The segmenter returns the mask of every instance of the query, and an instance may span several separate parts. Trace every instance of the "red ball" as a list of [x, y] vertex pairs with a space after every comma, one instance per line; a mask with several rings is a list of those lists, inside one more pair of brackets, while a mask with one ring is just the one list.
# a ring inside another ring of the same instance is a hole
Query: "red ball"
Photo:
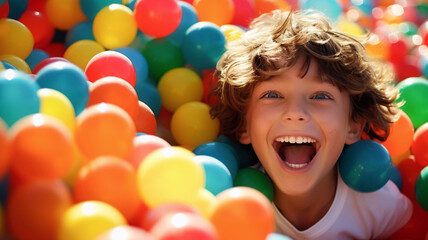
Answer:
[[416, 200], [415, 193], [415, 185], [416, 181], [420, 174], [420, 172], [423, 168], [424, 167], [417, 162], [416, 162], [414, 157], [412, 154], [411, 156], [402, 160], [397, 166], [401, 174], [402, 178], [402, 193], [414, 201]]
[[176, 0], [165, 0], [161, 1], [157, 0], [137, 0], [134, 7], [134, 11], [135, 17], [139, 30], [145, 34], [155, 38], [159, 38], [164, 37], [172, 33], [176, 30], [179, 25], [181, 21], [182, 11], [180, 6]]
[[416, 130], [413, 139], [412, 146], [411, 148], [415, 158], [416, 162], [423, 166], [428, 166], [428, 123], [425, 123]]
[[25, 25], [31, 32], [33, 36], [34, 40], [34, 48], [40, 48], [40, 49], [45, 47], [50, 43], [54, 36], [55, 29], [47, 17], [45, 13], [34, 10], [28, 10], [23, 13], [19, 19], [19, 21]]
[[146, 230], [151, 231], [152, 227], [153, 227], [164, 217], [168, 215], [179, 213], [193, 214], [197, 215], [198, 213], [195, 209], [187, 205], [179, 203], [165, 203], [149, 210], [146, 214], [142, 220], [141, 225], [140, 227]]
[[51, 57], [46, 59], [45, 59], [40, 62], [35, 66], [33, 70], [33, 74], [37, 74], [42, 68], [50, 64], [50, 63], [59, 62], [63, 62], [72, 63], [66, 59], [62, 57]]
[[136, 74], [135, 69], [130, 59], [123, 54], [116, 51], [105, 51], [95, 55], [87, 64], [85, 71], [86, 76], [90, 82], [94, 82], [104, 77], [111, 76], [117, 77], [122, 79], [130, 83], [132, 87], [135, 87], [136, 81]]

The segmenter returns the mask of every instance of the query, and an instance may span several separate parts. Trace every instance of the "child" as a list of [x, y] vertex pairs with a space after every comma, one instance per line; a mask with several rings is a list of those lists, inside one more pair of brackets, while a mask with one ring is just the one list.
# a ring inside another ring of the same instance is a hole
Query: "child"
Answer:
[[228, 49], [217, 64], [218, 85], [214, 92], [219, 98], [219, 104], [212, 109], [212, 116], [219, 118], [225, 135], [244, 144], [251, 144], [266, 172], [273, 181], [275, 192], [273, 203], [275, 212], [277, 231], [294, 239], [378, 239], [387, 238], [406, 223], [411, 216], [412, 208], [410, 200], [400, 193], [399, 189], [390, 181], [376, 192], [362, 193], [352, 190], [343, 182], [337, 169], [337, 161], [345, 145], [354, 143], [361, 138], [362, 133], [373, 139], [385, 140], [389, 133], [389, 124], [394, 121], [397, 111], [395, 102], [398, 92], [392, 86], [393, 76], [383, 64], [369, 59], [362, 44], [354, 38], [333, 29], [321, 14], [306, 12], [287, 13], [278, 10], [254, 20], [248, 31], [238, 40], [229, 43]]

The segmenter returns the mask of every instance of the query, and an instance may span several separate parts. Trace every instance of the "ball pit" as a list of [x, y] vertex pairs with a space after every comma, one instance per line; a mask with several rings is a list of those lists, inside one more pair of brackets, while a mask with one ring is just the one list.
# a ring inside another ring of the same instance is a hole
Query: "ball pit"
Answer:
[[[217, 61], [224, 52], [226, 44], [239, 38], [245, 31], [253, 18], [273, 9], [320, 9], [344, 31], [359, 36], [368, 32], [372, 33], [366, 45], [369, 55], [387, 62], [396, 75], [396, 84], [402, 103], [398, 120], [391, 124], [391, 133], [386, 141], [379, 142], [387, 151], [377, 149], [368, 153], [359, 148], [347, 156], [350, 163], [341, 163], [341, 174], [347, 184], [359, 191], [370, 192], [382, 186], [389, 178], [414, 204], [412, 219], [390, 239], [428, 239], [427, 145], [428, 114], [426, 110], [428, 82], [428, 2], [421, 0], [407, 1], [289, 0], [128, 0], [0, 0], [0, 169], [1, 185], [0, 239], [115, 239], [119, 236], [126, 239], [183, 239], [178, 236], [196, 237], [200, 239], [289, 239], [284, 235], [274, 234], [274, 221], [269, 202], [273, 197], [273, 187], [266, 174], [253, 166], [259, 162], [251, 146], [235, 143], [223, 135], [218, 122], [209, 116], [210, 107], [218, 100], [210, 94], [217, 82], [214, 72]], [[356, 162], [368, 170], [379, 170], [364, 177], [353, 177], [350, 172], [357, 170]], [[384, 166], [373, 165], [372, 157]], [[178, 228], [176, 222], [186, 223]]]

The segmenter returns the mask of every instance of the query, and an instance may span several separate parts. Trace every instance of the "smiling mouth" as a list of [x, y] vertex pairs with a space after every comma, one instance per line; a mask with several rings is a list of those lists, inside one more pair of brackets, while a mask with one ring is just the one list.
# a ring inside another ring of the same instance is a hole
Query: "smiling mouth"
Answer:
[[294, 169], [299, 169], [303, 168], [309, 164], [315, 156], [317, 151], [315, 146], [316, 140], [310, 137], [302, 136], [287, 136], [283, 137], [279, 137], [275, 139], [273, 146], [278, 155], [287, 166]]

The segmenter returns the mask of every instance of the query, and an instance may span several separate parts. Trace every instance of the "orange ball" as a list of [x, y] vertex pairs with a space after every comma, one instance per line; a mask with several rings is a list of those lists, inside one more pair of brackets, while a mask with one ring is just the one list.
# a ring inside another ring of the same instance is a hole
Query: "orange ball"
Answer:
[[76, 119], [75, 140], [80, 152], [90, 160], [98, 156], [109, 155], [124, 158], [129, 154], [132, 148], [132, 142], [136, 132], [134, 123], [129, 115], [121, 108], [112, 104], [106, 103], [99, 103], [83, 110]]
[[141, 201], [137, 190], [136, 169], [128, 162], [116, 157], [104, 156], [95, 159], [80, 169], [74, 187], [74, 195], [76, 202], [95, 200], [102, 201], [111, 205], [121, 212], [128, 221], [132, 219], [139, 209]]
[[155, 116], [153, 112], [148, 105], [141, 101], [139, 101], [138, 106], [138, 112], [137, 117], [135, 122], [137, 131], [138, 132], [154, 135], [156, 132], [157, 125], [157, 121]]
[[410, 119], [404, 111], [400, 111], [398, 120], [391, 124], [390, 134], [386, 140], [381, 144], [386, 147], [392, 157], [399, 156], [403, 154], [410, 149], [413, 139], [414, 132], [414, 128], [412, 123]]
[[138, 169], [138, 167], [145, 157], [153, 151], [160, 148], [165, 147], [169, 147], [171, 146], [167, 141], [160, 137], [155, 135], [139, 135], [141, 136], [136, 136], [133, 140], [133, 148], [131, 152], [126, 159], [129, 162], [136, 168], [134, 169]]
[[62, 216], [72, 204], [72, 199], [68, 188], [64, 183], [59, 180], [52, 180], [48, 181], [36, 181], [23, 186], [13, 191], [9, 196], [5, 210], [9, 229], [14, 238], [24, 240], [54, 240], [58, 239], [59, 226]]
[[135, 89], [126, 81], [118, 77], [108, 76], [99, 79], [95, 82], [89, 86], [89, 97], [87, 105], [88, 107], [102, 102], [109, 103], [113, 104], [120, 107], [128, 113], [135, 122], [139, 111], [139, 102], [137, 94]]
[[7, 128], [5, 123], [0, 117], [0, 177], [2, 177], [4, 173], [5, 173], [9, 166], [9, 162], [7, 154], [8, 148], [8, 142], [6, 134], [7, 134]]
[[43, 114], [34, 114], [23, 118], [16, 122], [11, 129], [10, 155], [11, 159], [11, 170], [23, 178], [30, 179], [54, 179], [64, 176], [72, 166], [73, 158], [72, 133], [63, 123], [54, 117]]
[[218, 232], [220, 240], [244, 239], [251, 240], [265, 239], [267, 235], [273, 232], [275, 227], [274, 213], [270, 201], [260, 192], [252, 188], [246, 187], [235, 187], [226, 190], [217, 195], [217, 203], [214, 208], [212, 215], [210, 219], [214, 225]]
[[211, 22], [220, 26], [225, 24], [229, 24], [232, 20], [235, 12], [235, 8], [233, 0], [196, 0], [192, 3], [198, 15], [199, 21], [206, 21]]
[[413, 138], [413, 142], [411, 148], [412, 152], [414, 155], [416, 161], [423, 166], [428, 166], [428, 123], [425, 123], [416, 130]]

